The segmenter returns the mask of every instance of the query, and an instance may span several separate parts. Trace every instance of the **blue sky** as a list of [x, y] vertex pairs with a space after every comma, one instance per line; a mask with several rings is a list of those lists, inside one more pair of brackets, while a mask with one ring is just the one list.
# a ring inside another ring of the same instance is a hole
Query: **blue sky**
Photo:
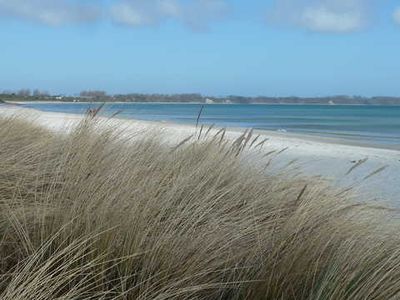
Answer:
[[369, 96], [380, 95], [400, 96], [400, 1], [356, 0], [235, 0], [79, 0], [0, 0], [0, 90], [14, 90], [22, 88], [41, 89], [56, 93], [74, 94], [87, 89], [99, 89], [114, 93], [140, 92], [149, 93], [174, 93], [197, 92], [207, 95], [223, 95], [318, 96], [344, 94]]

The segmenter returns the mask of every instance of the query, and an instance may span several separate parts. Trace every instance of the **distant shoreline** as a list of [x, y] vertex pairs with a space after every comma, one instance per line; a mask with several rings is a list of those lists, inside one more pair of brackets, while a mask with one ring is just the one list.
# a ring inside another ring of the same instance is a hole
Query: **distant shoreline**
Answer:
[[361, 105], [391, 105], [400, 106], [400, 96], [387, 96], [381, 95], [375, 96], [341, 95], [336, 95], [300, 97], [295, 95], [289, 96], [272, 96], [264, 95], [252, 96], [230, 95], [205, 95], [201, 93], [173, 93], [169, 94], [157, 93], [135, 93], [109, 94], [104, 91], [81, 91], [80, 94], [73, 95], [57, 94], [50, 94], [45, 92], [41, 92], [36, 90], [33, 92], [28, 89], [24, 89], [19, 91], [0, 93], [0, 100], [4, 102], [32, 102], [71, 103], [75, 102], [124, 103], [131, 103], [178, 104], [240, 104], [263, 105]]
[[101, 103], [110, 104], [149, 104], [147, 105], [155, 104], [163, 104], [180, 105], [184, 104], [191, 105], [271, 105], [269, 106], [277, 105], [288, 106], [292, 105], [297, 106], [325, 106], [329, 107], [342, 106], [387, 106], [400, 107], [400, 103], [398, 104], [356, 104], [352, 103], [346, 104], [341, 103], [339, 104], [317, 103], [215, 103], [193, 102], [139, 102], [107, 101], [4, 101], [3, 104], [13, 104], [17, 105], [24, 104], [103, 104]]

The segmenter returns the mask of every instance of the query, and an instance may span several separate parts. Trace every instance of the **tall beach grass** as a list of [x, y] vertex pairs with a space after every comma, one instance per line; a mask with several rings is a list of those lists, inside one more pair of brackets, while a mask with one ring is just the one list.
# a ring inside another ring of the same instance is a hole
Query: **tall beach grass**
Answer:
[[158, 132], [128, 134], [121, 129], [103, 124], [101, 119], [91, 116], [82, 121], [73, 131], [65, 134], [56, 134], [16, 117], [0, 119], [0, 296], [6, 299], [400, 299], [400, 226], [397, 211], [355, 202], [346, 192], [338, 190], [321, 181], [280, 175], [242, 163], [241, 154], [246, 148], [258, 146], [262, 141], [248, 134], [235, 141], [226, 140], [221, 133], [213, 137], [201, 127], [201, 133], [176, 145], [166, 142]]

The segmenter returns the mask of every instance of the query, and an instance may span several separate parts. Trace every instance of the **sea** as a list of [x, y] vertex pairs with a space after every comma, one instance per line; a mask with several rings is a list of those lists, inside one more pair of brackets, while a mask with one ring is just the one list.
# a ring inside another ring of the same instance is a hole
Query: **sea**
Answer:
[[[251, 128], [257, 130], [266, 130], [309, 135], [330, 138], [337, 138], [353, 142], [366, 143], [389, 148], [400, 149], [400, 106], [373, 106], [367, 105], [363, 106], [351, 105], [346, 106], [340, 105], [271, 105], [211, 104], [207, 105], [197, 104], [122, 103], [109, 103], [102, 106], [101, 114], [118, 118], [157, 121], [164, 121], [183, 124], [194, 124], [213, 125], [217, 127], [234, 128]], [[96, 108], [100, 104], [86, 103], [27, 103], [22, 106], [48, 112], [59, 112], [75, 114], [83, 114], [90, 109]]]

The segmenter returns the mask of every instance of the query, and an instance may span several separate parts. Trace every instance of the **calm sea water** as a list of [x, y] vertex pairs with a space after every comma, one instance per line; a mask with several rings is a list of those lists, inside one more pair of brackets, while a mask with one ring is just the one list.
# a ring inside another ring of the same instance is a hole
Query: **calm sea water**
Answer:
[[[299, 105], [205, 105], [200, 120], [200, 124], [214, 124], [221, 127], [238, 127], [271, 130], [276, 130], [322, 136], [335, 137], [389, 146], [400, 147], [400, 106], [339, 106]], [[146, 104], [128, 103], [126, 104], [107, 104], [103, 109], [103, 115], [111, 115], [119, 111], [118, 118], [131, 118], [143, 120], [162, 121], [168, 121], [178, 123], [195, 124], [199, 112], [201, 108], [201, 104]], [[97, 106], [93, 104], [81, 103], [59, 103], [55, 104], [39, 103], [35, 104], [24, 104], [24, 106], [44, 111], [80, 114], [84, 113], [89, 109]]]

